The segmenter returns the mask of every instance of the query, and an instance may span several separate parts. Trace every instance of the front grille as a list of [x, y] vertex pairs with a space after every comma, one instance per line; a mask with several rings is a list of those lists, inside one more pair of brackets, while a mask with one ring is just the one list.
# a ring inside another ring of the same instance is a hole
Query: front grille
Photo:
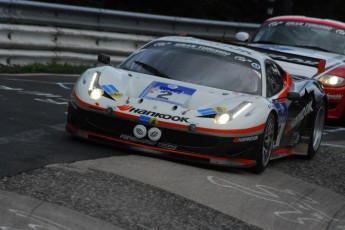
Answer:
[[130, 124], [132, 123], [132, 122], [121, 119], [118, 118], [113, 116], [109, 116], [105, 114], [90, 112], [91, 111], [86, 111], [85, 116], [87, 122], [95, 128], [96, 128], [98, 132], [101, 131], [106, 133], [111, 136], [119, 133], [126, 134], [132, 134], [132, 131], [134, 126]]
[[[89, 111], [85, 111], [85, 119], [89, 125], [88, 129], [92, 129], [91, 131], [104, 134], [108, 136], [119, 136], [120, 134], [133, 135], [133, 129], [139, 122], [129, 120], [125, 120], [114, 116], [109, 116], [105, 114], [91, 112]], [[159, 128], [162, 130], [162, 136], [159, 142], [166, 142], [183, 147], [187, 147], [208, 148], [216, 146], [219, 142], [219, 137], [200, 134], [192, 133], [187, 130], [184, 131], [163, 128]]]

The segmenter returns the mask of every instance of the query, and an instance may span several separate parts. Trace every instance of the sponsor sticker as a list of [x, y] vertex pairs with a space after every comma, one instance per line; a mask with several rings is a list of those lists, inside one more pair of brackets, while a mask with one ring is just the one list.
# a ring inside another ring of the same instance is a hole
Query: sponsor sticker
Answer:
[[131, 109], [132, 107], [133, 109], [133, 106], [127, 105], [122, 105], [120, 106], [116, 106], [122, 111], [126, 111]]
[[227, 108], [222, 106], [218, 106], [216, 107], [203, 109], [197, 110], [201, 115], [208, 115], [220, 113], [223, 113], [227, 111]]
[[177, 146], [173, 144], [164, 142], [158, 142], [151, 140], [147, 139], [137, 138], [138, 137], [122, 134], [120, 137], [120, 139], [127, 141], [143, 144], [155, 147], [171, 150], [176, 150], [177, 148]]
[[139, 97], [142, 98], [152, 100], [160, 101], [176, 105], [182, 105], [195, 93], [196, 89], [170, 84], [154, 81], [141, 93]]
[[343, 95], [339, 94], [327, 94], [328, 98], [328, 99], [339, 100], [343, 98]]
[[285, 26], [296, 27], [304, 27], [314, 29], [324, 30], [328, 31], [332, 30], [332, 26], [325, 25], [321, 24], [312, 23], [308, 22], [301, 22], [293, 21], [291, 22], [286, 22]]
[[176, 43], [174, 46], [176, 47], [189, 49], [193, 49], [198, 50], [200, 51], [209, 53], [221, 56], [227, 56], [231, 55], [231, 53], [227, 51], [219, 49], [213, 48], [215, 47], [210, 47], [201, 45], [185, 43]]
[[261, 66], [260, 65], [256, 63], [253, 63], [251, 64], [254, 69], [261, 69]]
[[169, 45], [172, 43], [170, 42], [158, 42], [153, 45], [156, 47], [160, 47], [164, 46]]
[[119, 92], [117, 88], [113, 85], [109, 84], [110, 85], [104, 85], [100, 86], [108, 93], [113, 92]]
[[235, 143], [239, 143], [250, 142], [258, 140], [258, 136], [251, 136], [249, 137], [239, 137], [234, 139], [233, 142]]
[[240, 56], [236, 56], [235, 59], [236, 60], [243, 62], [250, 62], [251, 64], [252, 60], [244, 58], [246, 57]]
[[140, 121], [147, 123], [145, 124], [149, 124], [153, 125], [153, 124], [157, 125], [158, 123], [158, 119], [169, 120], [173, 121], [178, 122], [188, 123], [189, 118], [181, 116], [173, 115], [162, 113], [154, 112], [149, 110], [139, 109], [129, 105], [122, 105], [120, 106], [116, 106], [122, 111], [127, 111], [131, 113], [142, 115], [143, 116], [139, 116]]
[[157, 126], [158, 124], [158, 119], [153, 117], [145, 116], [141, 115], [139, 118], [140, 121], [145, 124], [153, 126]]
[[281, 21], [276, 22], [278, 21], [276, 21], [274, 22], [269, 23], [268, 27], [269, 25], [269, 27], [273, 27], [283, 24], [283, 22]]
[[340, 35], [344, 35], [343, 36], [345, 35], [345, 31], [341, 29], [337, 29], [339, 30], [336, 30], [336, 33]]
[[278, 122], [285, 122], [287, 121], [288, 113], [288, 108], [285, 102], [274, 102], [274, 106], [277, 110], [278, 114]]
[[310, 113], [313, 111], [312, 105], [313, 101], [310, 101], [302, 110], [293, 120], [291, 120], [284, 131], [287, 132], [291, 130], [300, 123], [303, 119], [305, 117]]
[[122, 98], [123, 96], [123, 94], [119, 92], [110, 92], [109, 95], [113, 98]]
[[117, 88], [113, 85], [111, 84], [107, 84], [109, 85], [103, 85], [101, 86], [103, 90], [107, 92], [113, 99], [114, 97], [114, 99], [123, 97], [123, 94], [119, 92]]

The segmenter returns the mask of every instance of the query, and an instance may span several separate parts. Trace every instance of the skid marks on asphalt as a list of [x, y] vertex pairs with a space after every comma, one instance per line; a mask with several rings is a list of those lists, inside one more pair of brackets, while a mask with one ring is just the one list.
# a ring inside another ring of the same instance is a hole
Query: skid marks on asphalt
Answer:
[[0, 85], [0, 90], [13, 91], [17, 92], [19, 94], [23, 94], [36, 96], [34, 98], [35, 101], [38, 101], [51, 104], [62, 105], [67, 105], [69, 100], [62, 97], [61, 95], [57, 95], [49, 93], [37, 91], [33, 91], [25, 90], [21, 88], [12, 88], [8, 86], [2, 85]]
[[[63, 225], [46, 218], [42, 217], [43, 216], [34, 215], [30, 212], [27, 212], [14, 209], [9, 209], [7, 211], [4, 215], [10, 220], [14, 220], [14, 219], [19, 222], [15, 223], [15, 222], [11, 223], [11, 225], [16, 225], [16, 224], [25, 222], [26, 224], [25, 229], [30, 229], [35, 230], [39, 229], [58, 230], [66, 230], [71, 229]], [[1, 226], [0, 224], [0, 229], [7, 230], [17, 230], [17, 228], [14, 228], [6, 226]]]
[[[318, 222], [326, 224], [326, 226], [332, 226], [337, 229], [343, 229], [345, 222], [345, 211], [342, 206], [331, 215], [328, 214], [321, 209], [327, 205], [327, 202], [321, 202], [305, 194], [297, 192], [289, 188], [283, 188], [283, 189], [261, 184], [255, 184], [251, 186], [245, 186], [234, 182], [228, 179], [224, 179], [220, 177], [212, 176], [208, 176], [207, 180], [213, 184], [226, 188], [237, 191], [247, 196], [254, 197], [264, 202], [268, 202], [280, 208], [272, 213], [277, 217], [289, 222], [304, 226], [308, 225], [312, 222]], [[309, 194], [312, 195], [313, 191]]]
[[[39, 101], [45, 103], [53, 104], [58, 105], [67, 105], [69, 100], [60, 95], [55, 94], [51, 93], [36, 91], [32, 91], [28, 90], [18, 87], [12, 87], [5, 85], [0, 85], [0, 90], [13, 91], [19, 93], [17, 94], [33, 95], [35, 101]], [[68, 82], [59, 82], [43, 81], [37, 80], [23, 79], [11, 78], [7, 78], [5, 79], [9, 81], [24, 82], [35, 83], [53, 85], [57, 86], [61, 89], [70, 91], [72, 86], [74, 85], [74, 83]]]
[[44, 125], [44, 127], [50, 128], [48, 129], [42, 129], [44, 128], [30, 130], [17, 133], [11, 136], [4, 137], [0, 137], [0, 145], [15, 143], [21, 142], [22, 144], [23, 142], [30, 143], [37, 142], [45, 136], [51, 135], [54, 131], [64, 131], [65, 122], [61, 124], [51, 125]]
[[345, 127], [335, 126], [325, 126], [323, 133], [324, 135], [328, 135], [334, 133], [345, 132]]

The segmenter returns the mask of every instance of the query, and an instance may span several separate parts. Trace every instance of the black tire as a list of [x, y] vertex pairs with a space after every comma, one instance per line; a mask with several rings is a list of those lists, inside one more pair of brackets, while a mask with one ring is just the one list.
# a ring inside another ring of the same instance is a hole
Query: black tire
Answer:
[[315, 110], [314, 116], [312, 118], [312, 127], [308, 148], [307, 157], [308, 159], [312, 159], [314, 157], [318, 150], [322, 139], [322, 135], [324, 127], [324, 125], [326, 117], [326, 110], [325, 103], [322, 99], [322, 101], [320, 101]]
[[263, 135], [259, 148], [257, 155], [256, 161], [256, 165], [251, 168], [252, 171], [256, 173], [260, 173], [264, 171], [268, 164], [272, 151], [274, 139], [275, 131], [275, 119], [273, 115], [274, 114], [270, 114], [267, 119], [267, 120]]

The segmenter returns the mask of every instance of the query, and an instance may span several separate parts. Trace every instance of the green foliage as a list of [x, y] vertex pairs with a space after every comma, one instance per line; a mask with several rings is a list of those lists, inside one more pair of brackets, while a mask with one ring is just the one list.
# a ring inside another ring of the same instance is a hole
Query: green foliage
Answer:
[[0, 66], [0, 73], [46, 73], [67, 74], [79, 74], [83, 73], [86, 69], [90, 68], [92, 66], [77, 66], [66, 64], [48, 63], [50, 64], [41, 64], [37, 63], [37, 64], [22, 65], [4, 66]]

